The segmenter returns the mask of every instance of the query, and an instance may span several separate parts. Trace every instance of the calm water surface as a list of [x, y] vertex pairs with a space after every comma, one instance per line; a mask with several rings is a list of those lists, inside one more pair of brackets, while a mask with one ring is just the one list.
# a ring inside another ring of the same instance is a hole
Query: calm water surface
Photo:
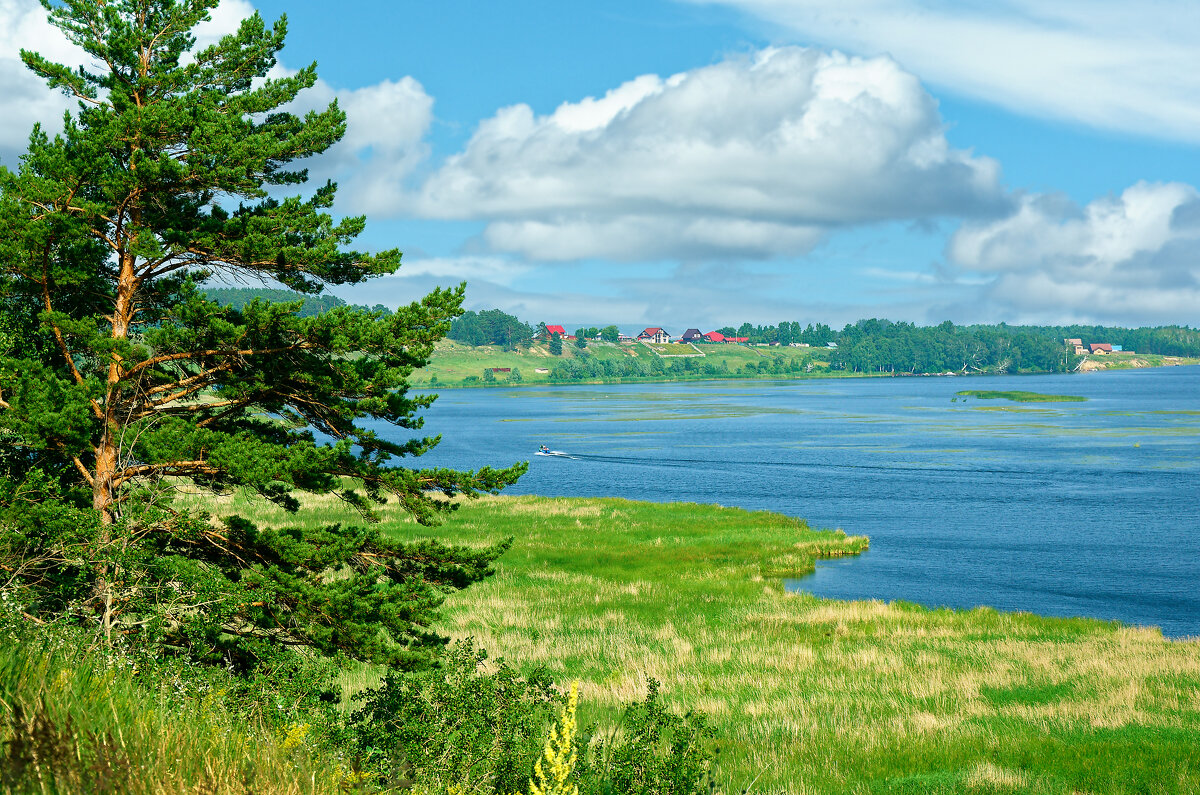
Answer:
[[[556, 496], [613, 496], [656, 501], [693, 501], [776, 511], [805, 518], [811, 525], [871, 536], [871, 550], [858, 558], [818, 563], [817, 573], [788, 585], [833, 598], [904, 600], [935, 606], [987, 606], [1052, 615], [1081, 615], [1159, 626], [1170, 636], [1200, 636], [1200, 368], [1188, 367], [1064, 376], [854, 379], [740, 383], [734, 382], [445, 391], [427, 415], [426, 431], [445, 434], [443, 443], [421, 463], [470, 468], [530, 460], [530, 471], [510, 493]], [[1027, 404], [955, 398], [964, 389], [1022, 390], [1087, 396], [1087, 403]], [[577, 461], [532, 456], [540, 443], [577, 456]]]

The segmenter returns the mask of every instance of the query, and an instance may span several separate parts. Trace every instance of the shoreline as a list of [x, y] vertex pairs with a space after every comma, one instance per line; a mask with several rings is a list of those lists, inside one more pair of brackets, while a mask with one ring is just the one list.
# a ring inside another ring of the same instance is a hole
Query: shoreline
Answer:
[[747, 382], [766, 381], [785, 382], [819, 380], [906, 378], [931, 378], [1022, 377], [1051, 375], [1068, 376], [1089, 376], [1108, 373], [1200, 366], [1200, 359], [1173, 357], [1179, 361], [1154, 365], [1083, 369], [1066, 372], [1042, 371], [1014, 372], [874, 373], [830, 371], [792, 376], [778, 374], [713, 376], [708, 375], [691, 378], [667, 378], [641, 377], [637, 378], [521, 381], [516, 383], [505, 381], [468, 383], [443, 381], [432, 383], [424, 381], [410, 383], [410, 388], [419, 390], [520, 388], [558, 386], [589, 386], [714, 382]]

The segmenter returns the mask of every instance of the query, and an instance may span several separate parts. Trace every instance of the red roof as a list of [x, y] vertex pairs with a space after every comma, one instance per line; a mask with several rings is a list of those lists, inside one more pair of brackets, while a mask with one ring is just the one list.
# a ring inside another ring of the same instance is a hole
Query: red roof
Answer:
[[660, 332], [666, 333], [662, 328], [656, 327], [651, 328], [647, 328], [638, 336], [653, 336]]
[[1112, 345], [1107, 343], [1094, 343], [1090, 345], [1091, 352], [1103, 351], [1108, 352], [1112, 352]]
[[726, 342], [739, 343], [744, 343], [749, 341], [749, 337], [726, 337], [725, 340]]
[[563, 326], [559, 325], [547, 325], [546, 328], [548, 333], [552, 335], [554, 334], [558, 334], [561, 336], [566, 336], [566, 332]]
[[723, 342], [725, 339], [724, 335], [717, 331], [713, 331], [702, 335], [707, 338], [713, 342]]

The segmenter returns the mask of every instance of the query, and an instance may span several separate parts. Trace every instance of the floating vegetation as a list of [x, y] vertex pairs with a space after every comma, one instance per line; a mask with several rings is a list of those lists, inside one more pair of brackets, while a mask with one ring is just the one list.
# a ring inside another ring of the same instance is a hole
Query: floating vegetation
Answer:
[[998, 391], [976, 390], [965, 390], [955, 393], [959, 396], [972, 397], [979, 399], [1007, 399], [1015, 402], [1034, 403], [1065, 402], [1084, 402], [1088, 399], [1082, 396], [1046, 394], [1024, 391]]

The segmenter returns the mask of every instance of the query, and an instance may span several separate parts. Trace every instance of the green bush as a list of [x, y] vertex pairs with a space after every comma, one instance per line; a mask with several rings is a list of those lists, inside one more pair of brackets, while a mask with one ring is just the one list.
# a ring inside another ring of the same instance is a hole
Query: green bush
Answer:
[[[453, 646], [440, 669], [410, 674], [389, 673], [381, 687], [367, 693], [364, 706], [352, 716], [352, 732], [370, 764], [388, 785], [409, 787], [422, 792], [484, 792], [509, 794], [526, 791], [535, 775], [534, 765], [545, 749], [551, 726], [566, 704], [543, 667], [523, 678], [501, 659], [485, 670], [486, 653], [467, 640]], [[593, 727], [574, 738], [576, 763], [571, 778], [582, 795], [688, 795], [711, 791], [712, 732], [702, 715], [692, 712], [679, 716], [666, 709], [659, 696], [659, 682], [649, 678], [646, 699], [626, 707], [618, 724], [602, 732]]]
[[429, 792], [445, 792], [452, 786], [467, 792], [521, 793], [528, 787], [535, 761], [542, 750], [547, 727], [561, 699], [545, 669], [538, 669], [525, 679], [502, 660], [497, 660], [490, 674], [481, 669], [488, 655], [468, 640], [451, 647], [440, 669], [413, 674], [389, 673], [380, 687], [368, 692], [364, 706], [352, 716], [354, 736], [388, 784], [408, 785]]
[[714, 791], [711, 776], [714, 756], [713, 732], [703, 715], [692, 711], [680, 716], [670, 712], [660, 700], [658, 681], [648, 677], [646, 698], [627, 707], [620, 725], [605, 735], [583, 740], [576, 769], [581, 795], [686, 795]]

